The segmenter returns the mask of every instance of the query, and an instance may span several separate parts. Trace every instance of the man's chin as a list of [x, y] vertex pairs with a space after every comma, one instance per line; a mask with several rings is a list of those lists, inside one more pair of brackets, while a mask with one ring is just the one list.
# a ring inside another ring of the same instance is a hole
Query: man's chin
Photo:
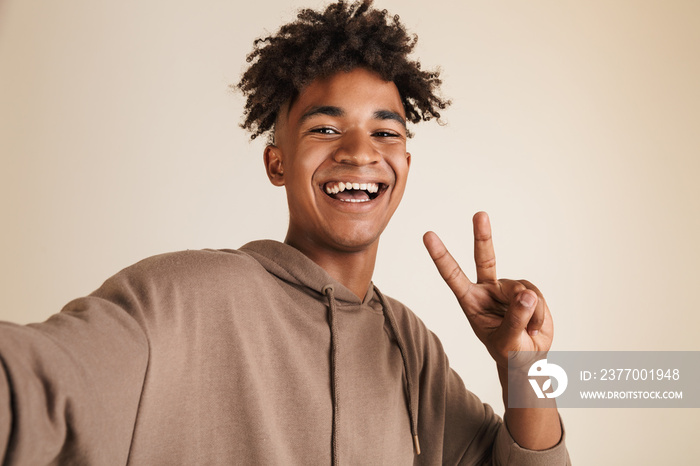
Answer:
[[372, 250], [376, 250], [378, 244], [379, 236], [377, 236], [371, 239], [353, 237], [355, 238], [347, 238], [337, 239], [332, 243], [335, 249], [340, 252], [353, 253], [360, 253]]
[[340, 232], [336, 231], [329, 235], [329, 244], [339, 251], [350, 253], [359, 253], [370, 250], [376, 250], [380, 237], [381, 231], [375, 232], [369, 232], [365, 229], [353, 232], [344, 231]]

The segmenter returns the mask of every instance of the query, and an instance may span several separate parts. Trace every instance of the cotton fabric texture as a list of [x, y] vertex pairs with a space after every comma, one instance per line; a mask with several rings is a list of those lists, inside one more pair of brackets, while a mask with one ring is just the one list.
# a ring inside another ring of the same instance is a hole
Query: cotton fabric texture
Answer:
[[[439, 341], [410, 310], [397, 301], [383, 296], [372, 284], [362, 301], [295, 248], [270, 240], [250, 243], [238, 250], [206, 250], [171, 253], [148, 258], [116, 274], [89, 296], [74, 300], [44, 323], [22, 326], [6, 323], [0, 324], [0, 457], [6, 465], [74, 464], [107, 465], [238, 464], [275, 465], [371, 464], [381, 465], [498, 464], [521, 465], [568, 464], [564, 441], [542, 453], [522, 449], [514, 442], [500, 418], [465, 387], [459, 376], [451, 369]], [[411, 418], [422, 449], [419, 456], [414, 453]]]

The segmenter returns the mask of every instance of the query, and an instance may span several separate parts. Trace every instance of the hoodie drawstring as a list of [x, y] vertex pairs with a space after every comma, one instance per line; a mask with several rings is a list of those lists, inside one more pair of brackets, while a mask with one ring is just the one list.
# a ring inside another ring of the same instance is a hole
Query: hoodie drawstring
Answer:
[[[333, 285], [328, 284], [322, 290], [328, 301], [328, 320], [331, 334], [330, 343], [330, 366], [332, 386], [331, 391], [333, 409], [332, 430], [332, 464], [336, 466], [340, 463], [337, 445], [337, 435], [339, 416], [338, 383], [336, 365], [337, 345], [336, 304]], [[406, 379], [407, 406], [413, 443], [416, 456], [421, 453], [417, 429], [417, 421], [413, 404], [414, 386], [406, 355], [406, 351], [403, 339], [398, 331], [393, 313], [387, 300], [375, 287], [374, 289], [382, 304], [383, 312], [396, 339], [402, 360]]]
[[332, 444], [331, 457], [333, 466], [338, 466], [339, 462], [339, 457], [337, 445], [337, 434], [339, 418], [338, 381], [336, 367], [337, 345], [336, 308], [336, 304], [334, 294], [334, 289], [332, 285], [326, 285], [322, 290], [328, 301], [328, 319], [330, 330], [330, 360], [331, 382], [331, 392], [333, 412], [332, 421]]
[[421, 454], [417, 428], [417, 421], [414, 409], [413, 400], [414, 388], [411, 373], [409, 369], [405, 346], [401, 335], [398, 331], [395, 319], [388, 302], [382, 293], [375, 287], [374, 290], [380, 299], [384, 313], [394, 334], [403, 362], [407, 388], [406, 387], [408, 411], [411, 427], [411, 432], [416, 456]]

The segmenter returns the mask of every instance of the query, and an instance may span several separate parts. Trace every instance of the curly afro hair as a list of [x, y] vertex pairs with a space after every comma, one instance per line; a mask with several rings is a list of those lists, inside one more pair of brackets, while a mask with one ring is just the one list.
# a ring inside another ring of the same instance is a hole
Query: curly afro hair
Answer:
[[315, 79], [327, 77], [341, 71], [349, 71], [357, 67], [363, 67], [378, 73], [384, 80], [396, 83], [408, 120], [413, 123], [440, 118], [440, 112], [451, 103], [437, 94], [441, 82], [438, 71], [423, 71], [419, 62], [407, 59], [417, 42], [417, 35], [409, 35], [397, 16], [390, 17], [387, 11], [372, 9], [372, 0], [356, 1], [350, 4], [342, 0], [328, 6], [323, 12], [306, 9], [299, 11], [296, 21], [282, 26], [276, 34], [254, 40], [254, 50], [245, 59], [251, 64], [236, 86], [247, 98], [242, 127], [250, 131], [252, 140], [267, 132], [271, 137], [278, 113], [283, 104], [294, 101], [301, 91]]

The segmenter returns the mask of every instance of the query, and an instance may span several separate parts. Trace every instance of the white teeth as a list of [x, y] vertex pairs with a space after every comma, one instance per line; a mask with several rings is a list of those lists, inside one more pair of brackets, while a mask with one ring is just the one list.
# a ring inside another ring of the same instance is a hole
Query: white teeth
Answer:
[[[379, 183], [362, 183], [340, 182], [334, 183], [329, 183], [325, 185], [325, 191], [329, 194], [336, 194], [348, 190], [361, 190], [366, 191], [369, 193], [377, 193], [379, 190]], [[349, 202], [365, 202], [368, 200], [350, 200]]]
[[371, 199], [341, 199], [342, 202], [360, 203], [365, 202], [367, 202]]

